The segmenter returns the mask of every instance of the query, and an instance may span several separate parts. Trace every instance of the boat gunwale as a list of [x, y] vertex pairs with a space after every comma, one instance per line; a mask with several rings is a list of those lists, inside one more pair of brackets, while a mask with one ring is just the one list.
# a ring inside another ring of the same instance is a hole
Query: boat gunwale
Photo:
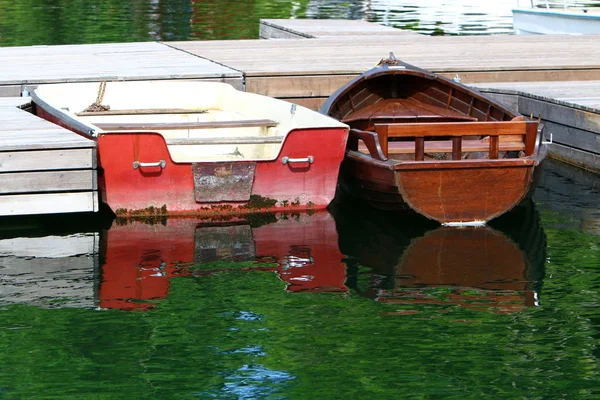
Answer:
[[465, 169], [472, 168], [483, 169], [505, 167], [513, 167], [517, 168], [528, 167], [534, 167], [540, 164], [547, 152], [547, 146], [543, 145], [537, 155], [527, 157], [503, 159], [485, 159], [437, 160], [426, 161], [402, 160], [389, 159], [385, 160], [378, 160], [369, 155], [356, 150], [346, 150], [346, 157], [354, 161], [365, 163], [377, 167], [394, 171], [412, 170], [447, 169]]
[[392, 69], [387, 65], [380, 65], [368, 70], [346, 83], [329, 96], [323, 105], [320, 107], [319, 112], [326, 115], [331, 116], [332, 107], [340, 102], [341, 98], [360, 83], [375, 79], [381, 76], [398, 75], [408, 75], [432, 81], [436, 81], [474, 97], [477, 100], [490, 104], [495, 108], [501, 111], [512, 118], [519, 116], [500, 104], [491, 100], [476, 88], [470, 87], [445, 77], [420, 68], [416, 66], [402, 62], [397, 62], [401, 68], [392, 66]]

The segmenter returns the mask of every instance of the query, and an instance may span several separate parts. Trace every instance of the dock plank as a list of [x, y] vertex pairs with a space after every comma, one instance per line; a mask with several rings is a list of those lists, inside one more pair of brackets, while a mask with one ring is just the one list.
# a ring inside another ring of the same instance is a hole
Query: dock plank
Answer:
[[43, 192], [57, 192], [92, 191], [97, 190], [97, 179], [95, 170], [89, 169], [90, 170], [61, 171], [46, 171], [26, 172], [11, 174], [0, 174], [0, 195], [9, 194]]
[[95, 142], [49, 122], [38, 117], [30, 113], [15, 107], [0, 107], [0, 151], [31, 150], [78, 148], [95, 148]]
[[0, 151], [0, 173], [55, 170], [59, 170], [96, 169], [97, 165], [96, 154], [95, 148], [78, 148], [74, 149], [34, 150], [24, 151]]
[[0, 215], [4, 216], [19, 215], [54, 214], [59, 213], [90, 212], [94, 212], [98, 211], [98, 199], [97, 192], [75, 192], [73, 193], [56, 193], [26, 194], [8, 195], [0, 196]]
[[241, 73], [207, 59], [188, 54], [182, 51], [157, 42], [142, 42], [140, 43], [112, 43], [102, 44], [11, 47], [0, 48], [0, 78], [0, 85], [31, 84], [78, 81], [117, 80], [182, 79], [205, 78], [235, 78], [241, 80]]
[[[547, 70], [559, 73], [563, 70], [600, 71], [600, 49], [597, 45], [600, 35], [584, 35], [575, 37], [567, 35], [554, 35], [530, 37], [518, 35], [502, 35], [482, 37], [462, 36], [451, 36], [397, 35], [384, 37], [378, 36], [360, 37], [360, 42], [352, 38], [336, 37], [299, 40], [257, 40], [186, 42], [169, 42], [169, 45], [199, 56], [207, 58], [241, 71], [250, 76], [355, 74], [370, 68], [392, 51], [401, 60], [438, 73], [492, 72], [505, 71], [512, 73]], [[561, 80], [558, 75], [552, 80]]]
[[350, 37], [354, 38], [367, 35], [371, 36], [376, 35], [394, 36], [397, 35], [410, 35], [414, 36], [418, 35], [416, 32], [394, 28], [378, 24], [360, 20], [347, 20], [325, 19], [320, 20], [302, 19], [262, 19], [260, 22], [260, 37], [263, 39], [283, 39], [306, 38], [339, 37]]

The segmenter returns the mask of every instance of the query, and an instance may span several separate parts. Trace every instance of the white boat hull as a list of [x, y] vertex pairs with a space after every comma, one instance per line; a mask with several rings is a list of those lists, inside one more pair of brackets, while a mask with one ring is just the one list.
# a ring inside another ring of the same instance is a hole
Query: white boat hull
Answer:
[[545, 9], [517, 8], [513, 10], [513, 19], [514, 29], [517, 34], [569, 34], [573, 35], [592, 34], [600, 34], [600, 10], [594, 9], [590, 9], [586, 12], [581, 9]]

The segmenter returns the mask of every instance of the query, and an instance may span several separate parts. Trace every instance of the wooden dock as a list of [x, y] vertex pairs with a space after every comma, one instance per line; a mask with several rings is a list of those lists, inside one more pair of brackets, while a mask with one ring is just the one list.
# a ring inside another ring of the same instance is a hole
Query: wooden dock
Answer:
[[22, 109], [30, 104], [30, 98], [0, 98], [0, 216], [57, 213], [98, 211], [97, 171], [95, 142], [91, 141], [37, 117]]
[[[600, 154], [600, 111], [593, 91], [600, 80], [600, 36], [586, 35], [579, 36], [557, 35], [533, 36], [423, 36], [361, 21], [309, 20], [262, 20], [261, 37], [275, 40], [210, 41], [196, 42], [160, 42], [0, 48], [0, 96], [19, 96], [23, 91], [40, 84], [77, 81], [177, 79], [223, 81], [243, 90], [285, 99], [316, 109], [336, 89], [393, 52], [398, 59], [449, 77], [458, 76], [464, 84], [483, 84], [482, 88], [517, 107], [521, 113], [543, 116], [556, 144], [550, 147], [557, 158], [600, 172], [597, 161]], [[10, 153], [11, 160], [21, 159], [19, 167], [6, 167], [6, 161], [0, 162], [0, 215], [97, 210], [97, 194], [94, 181], [85, 189], [39, 185], [33, 177], [38, 171], [47, 183], [50, 171], [57, 177], [63, 171], [95, 169], [95, 164], [61, 166], [55, 153], [31, 166], [39, 151], [71, 152], [75, 149], [86, 149], [92, 157], [93, 141], [84, 147], [79, 137], [53, 127], [18, 108], [20, 99], [0, 102], [0, 161]], [[87, 193], [88, 207], [70, 207], [56, 201], [72, 191], [77, 196]], [[32, 207], [21, 201], [30, 195], [40, 199], [46, 193], [44, 204]], [[45, 130], [59, 136], [61, 140], [51, 140]], [[16, 137], [15, 131], [27, 132]]]
[[540, 117], [543, 121], [545, 127], [544, 131], [545, 139], [552, 142], [549, 148], [550, 156], [570, 164], [595, 172], [600, 174], [600, 81], [590, 81], [556, 82], [550, 85], [544, 82], [492, 83], [477, 85], [481, 91], [507, 104], [515, 110], [524, 115]]

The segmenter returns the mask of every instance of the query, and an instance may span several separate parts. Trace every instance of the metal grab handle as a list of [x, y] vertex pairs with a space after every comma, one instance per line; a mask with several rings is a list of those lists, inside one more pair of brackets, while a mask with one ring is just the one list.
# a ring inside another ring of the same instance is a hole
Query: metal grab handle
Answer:
[[138, 161], [134, 161], [133, 164], [133, 169], [137, 169], [141, 167], [159, 167], [162, 169], [166, 168], [166, 162], [165, 160], [161, 160], [157, 162], [145, 163]]
[[311, 164], [314, 163], [314, 157], [309, 155], [308, 157], [304, 158], [291, 158], [286, 156], [282, 158], [282, 162], [284, 166], [285, 165], [289, 163], [307, 163]]

